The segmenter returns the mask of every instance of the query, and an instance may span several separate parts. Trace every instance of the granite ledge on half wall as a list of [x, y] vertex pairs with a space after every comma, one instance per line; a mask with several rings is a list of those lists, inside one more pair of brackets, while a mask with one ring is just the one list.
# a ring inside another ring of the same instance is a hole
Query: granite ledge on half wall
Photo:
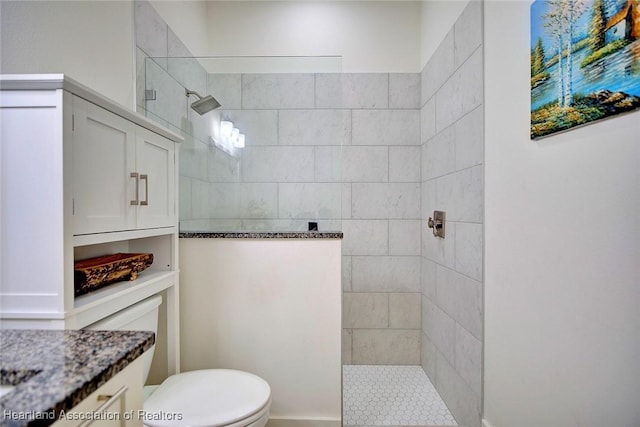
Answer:
[[317, 232], [311, 231], [313, 232], [181, 232], [179, 235], [180, 238], [201, 238], [224, 239], [343, 239], [343, 232]]
[[44, 426], [53, 424], [62, 412], [70, 410], [140, 356], [155, 343], [154, 332], [142, 331], [45, 330], [7, 330], [0, 330], [0, 384], [16, 386], [0, 398], [0, 426], [14, 427], [35, 425]]

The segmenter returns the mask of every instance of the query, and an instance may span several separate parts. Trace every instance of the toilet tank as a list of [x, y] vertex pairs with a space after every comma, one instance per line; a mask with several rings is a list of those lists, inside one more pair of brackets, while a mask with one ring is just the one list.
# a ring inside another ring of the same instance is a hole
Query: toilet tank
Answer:
[[[84, 329], [97, 330], [123, 330], [146, 331], [151, 331], [157, 334], [159, 304], [163, 303], [161, 295], [156, 295], [132, 305], [88, 326]], [[154, 345], [142, 355], [144, 370], [144, 382], [146, 383], [155, 349]]]

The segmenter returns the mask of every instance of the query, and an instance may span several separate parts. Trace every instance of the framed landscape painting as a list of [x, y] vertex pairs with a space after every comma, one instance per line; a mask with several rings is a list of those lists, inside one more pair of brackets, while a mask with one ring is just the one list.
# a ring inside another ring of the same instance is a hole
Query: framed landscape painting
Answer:
[[536, 139], [619, 114], [640, 109], [640, 0], [535, 0], [531, 6], [531, 138]]

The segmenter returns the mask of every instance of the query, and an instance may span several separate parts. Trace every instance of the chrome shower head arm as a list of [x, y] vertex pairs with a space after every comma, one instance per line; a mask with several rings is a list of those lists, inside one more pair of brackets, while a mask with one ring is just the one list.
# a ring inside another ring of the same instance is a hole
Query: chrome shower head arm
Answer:
[[200, 94], [195, 91], [190, 90], [185, 88], [185, 93], [186, 97], [189, 97], [190, 95], [194, 95], [201, 99], [204, 97], [200, 95]]

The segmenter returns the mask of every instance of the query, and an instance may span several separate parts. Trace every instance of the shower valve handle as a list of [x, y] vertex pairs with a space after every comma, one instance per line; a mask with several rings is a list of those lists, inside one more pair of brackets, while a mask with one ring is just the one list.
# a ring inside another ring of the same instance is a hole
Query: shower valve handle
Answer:
[[434, 211], [433, 218], [429, 217], [427, 221], [428, 227], [431, 228], [434, 236], [444, 238], [445, 236], [445, 231], [444, 227], [445, 221], [445, 212], [441, 211]]

